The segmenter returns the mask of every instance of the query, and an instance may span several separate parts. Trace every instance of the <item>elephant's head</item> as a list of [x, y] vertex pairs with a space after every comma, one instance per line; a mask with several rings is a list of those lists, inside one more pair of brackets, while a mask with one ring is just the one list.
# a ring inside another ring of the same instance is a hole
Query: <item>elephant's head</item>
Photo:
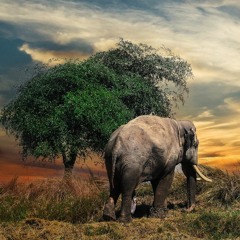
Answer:
[[193, 165], [197, 165], [198, 163], [198, 146], [199, 142], [197, 138], [196, 132], [196, 128], [195, 130], [193, 127], [189, 129], [184, 129], [184, 146], [183, 159], [182, 161]]
[[192, 122], [188, 121], [180, 121], [180, 125], [182, 128], [181, 134], [183, 142], [183, 149], [182, 162], [182, 167], [183, 171], [187, 178], [188, 203], [188, 209], [191, 210], [193, 209], [195, 204], [196, 182], [196, 175], [198, 174], [203, 180], [208, 181], [213, 181], [202, 174], [197, 166], [198, 162], [198, 146], [199, 142], [197, 138], [196, 131], [196, 129]]
[[180, 121], [182, 127], [184, 132], [183, 134], [184, 138], [183, 149], [183, 153], [182, 164], [184, 169], [184, 166], [192, 166], [196, 172], [203, 180], [211, 182], [212, 180], [208, 178], [202, 174], [197, 166], [198, 164], [198, 149], [199, 141], [197, 137], [196, 130], [196, 129], [193, 123], [189, 121]]

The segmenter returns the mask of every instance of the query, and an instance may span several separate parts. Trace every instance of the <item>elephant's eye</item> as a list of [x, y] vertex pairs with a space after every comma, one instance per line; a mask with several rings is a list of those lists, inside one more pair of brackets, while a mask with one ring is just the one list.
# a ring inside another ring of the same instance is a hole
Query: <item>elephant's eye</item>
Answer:
[[193, 144], [194, 147], [198, 147], [199, 143], [199, 142], [198, 138]]

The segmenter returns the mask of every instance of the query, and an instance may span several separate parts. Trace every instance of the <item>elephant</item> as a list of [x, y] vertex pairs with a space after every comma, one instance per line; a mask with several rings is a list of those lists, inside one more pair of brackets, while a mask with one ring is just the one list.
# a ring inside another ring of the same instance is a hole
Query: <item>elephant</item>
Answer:
[[123, 222], [128, 222], [132, 221], [131, 209], [132, 201], [136, 188], [141, 182], [150, 181], [153, 189], [154, 197], [153, 203], [150, 209], [149, 217], [165, 218], [167, 209], [166, 210], [165, 201], [174, 176], [175, 166], [181, 163], [183, 171], [187, 179], [187, 211], [192, 211], [195, 205], [196, 183], [196, 177], [197, 173], [203, 180], [212, 181], [201, 173], [197, 166], [198, 162], [198, 146], [199, 142], [196, 133], [196, 128], [191, 121], [181, 120], [177, 120], [151, 115], [144, 115], [136, 118], [121, 126], [113, 132], [104, 150], [104, 157], [110, 188], [110, 195], [105, 205], [103, 212], [103, 219], [107, 221], [116, 220], [115, 207], [119, 196], [122, 194], [122, 200], [120, 214], [118, 221]]

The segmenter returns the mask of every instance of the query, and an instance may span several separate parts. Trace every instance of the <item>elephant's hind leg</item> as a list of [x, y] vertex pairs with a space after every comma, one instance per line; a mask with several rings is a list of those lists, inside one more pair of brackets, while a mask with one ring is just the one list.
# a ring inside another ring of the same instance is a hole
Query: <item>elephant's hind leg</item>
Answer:
[[110, 195], [108, 201], [105, 205], [103, 212], [103, 219], [106, 221], [115, 221], [116, 219], [115, 210], [115, 206], [117, 201], [120, 194], [120, 190], [118, 185], [115, 182], [115, 187], [110, 186]]
[[133, 196], [135, 193], [134, 191], [138, 182], [139, 178], [139, 170], [137, 169], [132, 168], [128, 169], [125, 169], [125, 170], [122, 177], [121, 191], [122, 193], [122, 202], [120, 215], [119, 220], [121, 222], [130, 222], [132, 221], [131, 208], [132, 204], [132, 200]]
[[109, 198], [109, 201], [105, 204], [103, 212], [103, 220], [108, 221], [114, 221], [116, 220], [115, 209], [115, 205], [113, 201], [111, 203], [111, 198]]

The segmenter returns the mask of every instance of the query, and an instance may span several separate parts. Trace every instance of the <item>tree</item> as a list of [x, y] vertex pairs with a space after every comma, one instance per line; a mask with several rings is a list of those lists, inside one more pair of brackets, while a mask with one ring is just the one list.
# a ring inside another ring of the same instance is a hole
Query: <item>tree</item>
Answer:
[[[16, 98], [4, 107], [2, 111], [1, 122], [8, 132], [16, 137], [22, 147], [22, 153], [23, 159], [30, 155], [39, 158], [45, 158], [54, 159], [61, 156], [65, 167], [65, 176], [71, 175], [77, 156], [87, 156], [90, 151], [101, 152], [111, 133], [119, 126], [139, 115], [153, 113], [162, 116], [171, 116], [172, 110], [170, 91], [160, 88], [162, 81], [171, 81], [186, 92], [186, 80], [191, 74], [190, 66], [180, 58], [173, 56], [163, 57], [157, 54], [156, 50], [145, 45], [136, 45], [121, 39], [116, 48], [108, 51], [95, 54], [85, 61], [68, 61], [63, 64], [59, 64], [53, 67], [40, 68], [31, 78], [20, 86]], [[184, 94], [182, 90], [178, 95]]]
[[[92, 61], [100, 62], [121, 75], [136, 76], [140, 77], [141, 81], [145, 81], [153, 87], [150, 91], [155, 94], [156, 93], [161, 95], [161, 104], [165, 112], [163, 115], [171, 115], [173, 107], [173, 104], [177, 104], [179, 99], [181, 103], [184, 103], [184, 94], [188, 92], [187, 83], [187, 79], [193, 77], [191, 65], [186, 61], [173, 53], [170, 49], [163, 47], [159, 50], [145, 44], [137, 44], [121, 39], [117, 45], [117, 48], [95, 54], [91, 58]], [[140, 113], [135, 115], [148, 114], [150, 106], [145, 108], [144, 105], [148, 102], [144, 101], [141, 107]], [[159, 104], [156, 110], [156, 115], [161, 115], [158, 110]], [[160, 55], [159, 53], [161, 49], [162, 53]], [[150, 103], [151, 107], [154, 103]]]

